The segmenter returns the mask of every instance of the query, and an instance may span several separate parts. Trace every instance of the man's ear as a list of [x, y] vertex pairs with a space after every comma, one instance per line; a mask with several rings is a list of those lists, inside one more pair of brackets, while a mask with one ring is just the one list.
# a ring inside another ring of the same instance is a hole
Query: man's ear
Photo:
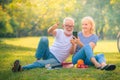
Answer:
[[64, 28], [64, 24], [62, 24], [62, 28]]

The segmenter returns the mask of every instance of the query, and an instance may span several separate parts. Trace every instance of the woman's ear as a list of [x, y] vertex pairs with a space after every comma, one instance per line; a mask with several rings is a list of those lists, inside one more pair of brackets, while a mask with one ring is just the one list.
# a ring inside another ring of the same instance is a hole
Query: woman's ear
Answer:
[[93, 28], [91, 24], [90, 26], [90, 30], [91, 32]]

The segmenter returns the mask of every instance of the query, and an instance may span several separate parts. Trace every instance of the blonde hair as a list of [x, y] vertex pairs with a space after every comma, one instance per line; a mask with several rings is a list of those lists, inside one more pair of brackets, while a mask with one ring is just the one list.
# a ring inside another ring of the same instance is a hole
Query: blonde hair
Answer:
[[90, 31], [92, 34], [95, 33], [95, 23], [92, 17], [88, 16], [86, 17], [84, 17], [81, 22], [82, 24], [84, 20], [85, 22], [86, 20], [90, 23], [91, 27], [92, 27]]

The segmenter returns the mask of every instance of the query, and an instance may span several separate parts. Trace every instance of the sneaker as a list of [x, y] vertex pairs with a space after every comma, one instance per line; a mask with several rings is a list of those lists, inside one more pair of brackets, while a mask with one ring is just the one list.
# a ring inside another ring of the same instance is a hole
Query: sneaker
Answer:
[[102, 70], [111, 71], [116, 69], [116, 65], [110, 64], [107, 65], [100, 69]]
[[18, 72], [21, 71], [21, 67], [20, 62], [19, 60], [15, 60], [14, 65], [12, 68], [13, 73], [14, 72]]

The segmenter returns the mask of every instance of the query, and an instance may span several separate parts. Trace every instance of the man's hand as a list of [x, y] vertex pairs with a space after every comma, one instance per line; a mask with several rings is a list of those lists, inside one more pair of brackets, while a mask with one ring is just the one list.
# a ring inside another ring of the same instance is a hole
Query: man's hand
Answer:
[[73, 37], [70, 41], [72, 45], [70, 49], [70, 52], [68, 53], [73, 54], [75, 52], [76, 48], [75, 38], [74, 40]]
[[83, 46], [83, 44], [80, 39], [81, 38], [75, 38], [74, 36], [75, 43], [81, 47]]
[[73, 45], [77, 44], [75, 43], [75, 39], [71, 39], [70, 41], [72, 45]]
[[56, 29], [58, 28], [59, 23], [57, 23], [53, 25], [53, 28]]
[[55, 24], [48, 29], [48, 34], [52, 34], [54, 37], [56, 35], [56, 31], [55, 31], [58, 27], [59, 23], [57, 23]]

